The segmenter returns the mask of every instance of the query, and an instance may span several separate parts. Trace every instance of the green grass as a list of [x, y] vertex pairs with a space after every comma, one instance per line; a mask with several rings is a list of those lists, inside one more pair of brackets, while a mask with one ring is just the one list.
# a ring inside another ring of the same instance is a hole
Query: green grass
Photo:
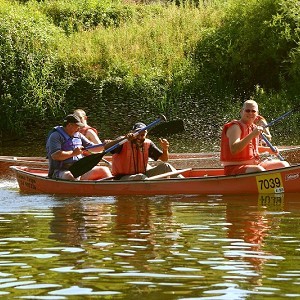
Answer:
[[293, 0], [248, 0], [208, 1], [204, 6], [201, 1], [195, 5], [185, 1], [178, 6], [171, 2], [144, 4], [132, 4], [116, 1], [77, 0], [73, 1], [56, 0], [39, 2], [31, 0], [26, 3], [0, 0], [0, 101], [0, 107], [5, 117], [0, 120], [0, 129], [18, 132], [42, 122], [45, 126], [54, 125], [67, 113], [78, 107], [84, 107], [107, 135], [137, 119], [150, 120], [153, 115], [164, 113], [170, 118], [187, 118], [192, 134], [196, 129], [198, 137], [206, 139], [207, 134], [218, 135], [221, 124], [236, 115], [242, 101], [252, 96], [261, 104], [261, 111], [269, 118], [295, 105], [299, 97], [299, 8]]

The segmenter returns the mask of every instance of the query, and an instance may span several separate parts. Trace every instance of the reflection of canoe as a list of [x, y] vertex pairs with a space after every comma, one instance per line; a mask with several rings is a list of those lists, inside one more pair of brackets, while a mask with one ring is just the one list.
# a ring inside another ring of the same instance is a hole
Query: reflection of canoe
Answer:
[[223, 176], [223, 169], [190, 169], [183, 172], [184, 178], [163, 178], [151, 180], [131, 181], [112, 180], [112, 179], [93, 181], [75, 181], [55, 180], [47, 178], [47, 171], [40, 169], [32, 169], [28, 167], [14, 166], [10, 167], [14, 170], [21, 191], [32, 193], [63, 194], [72, 194], [86, 196], [96, 195], [100, 196], [109, 195], [156, 195], [179, 194], [216, 194], [220, 195], [233, 194], [246, 194], [275, 193], [288, 192], [286, 193], [300, 192], [300, 165], [296, 166], [270, 171], [232, 176]]

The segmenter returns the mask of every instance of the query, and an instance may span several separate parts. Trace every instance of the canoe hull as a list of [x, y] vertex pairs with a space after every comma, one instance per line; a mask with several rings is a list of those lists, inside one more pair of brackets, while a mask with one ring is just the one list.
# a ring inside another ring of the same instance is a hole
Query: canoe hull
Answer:
[[86, 196], [106, 196], [129, 195], [177, 195], [186, 194], [220, 195], [243, 194], [280, 193], [284, 192], [289, 193], [296, 193], [300, 192], [300, 165], [297, 166], [271, 171], [233, 176], [222, 176], [223, 169], [193, 169], [182, 174], [187, 178], [182, 179], [178, 178], [152, 180], [136, 181], [105, 180], [95, 181], [76, 181], [54, 180], [46, 177], [46, 171], [41, 169], [31, 169], [27, 167], [15, 166], [10, 167], [15, 173], [21, 191], [27, 193]]

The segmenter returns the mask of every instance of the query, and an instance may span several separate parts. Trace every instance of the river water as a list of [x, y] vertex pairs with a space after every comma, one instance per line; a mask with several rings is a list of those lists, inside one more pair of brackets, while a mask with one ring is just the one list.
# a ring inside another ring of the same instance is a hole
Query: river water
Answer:
[[12, 178], [0, 180], [0, 195], [1, 199], [0, 214], [0, 297], [4, 299], [150, 299], [237, 299], [269, 299], [300, 298], [300, 202], [299, 195], [219, 196], [215, 195], [205, 196], [165, 196], [147, 197], [143, 196], [125, 197], [59, 197], [51, 195], [29, 195], [20, 193], [16, 181]]
[[[20, 193], [15, 178], [1, 176], [0, 181], [0, 299], [150, 299], [191, 299], [281, 299], [300, 298], [300, 194], [244, 196], [227, 196], [213, 195], [201, 196], [162, 196], [148, 197], [142, 196], [120, 197], [61, 197], [50, 195], [30, 195]], [[34, 155], [42, 155], [31, 147], [32, 152], [25, 151]], [[10, 155], [2, 149], [2, 155]]]

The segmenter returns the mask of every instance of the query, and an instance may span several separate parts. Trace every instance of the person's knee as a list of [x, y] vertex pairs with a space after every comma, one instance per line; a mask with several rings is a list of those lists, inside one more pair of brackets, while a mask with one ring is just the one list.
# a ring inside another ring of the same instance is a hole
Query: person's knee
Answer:
[[61, 177], [61, 179], [68, 180], [76, 180], [70, 171], [67, 171], [63, 173]]
[[102, 168], [99, 173], [102, 173], [103, 177], [111, 177], [112, 175], [112, 174], [109, 168], [107, 167], [102, 167]]
[[284, 167], [288, 167], [291, 165], [286, 161], [282, 161], [282, 166]]
[[128, 180], [132, 181], [139, 180], [144, 180], [148, 177], [144, 174], [142, 173], [138, 173], [136, 174], [130, 175], [126, 175], [122, 177], [121, 176], [121, 180]]
[[250, 173], [263, 171], [267, 170], [263, 167], [258, 165], [256, 166], [252, 166], [247, 168], [245, 172], [246, 173]]
[[92, 170], [95, 172], [95, 176], [99, 179], [107, 177], [111, 177], [112, 175], [112, 174], [109, 168], [107, 167], [99, 167], [99, 166], [94, 169], [96, 170]]

